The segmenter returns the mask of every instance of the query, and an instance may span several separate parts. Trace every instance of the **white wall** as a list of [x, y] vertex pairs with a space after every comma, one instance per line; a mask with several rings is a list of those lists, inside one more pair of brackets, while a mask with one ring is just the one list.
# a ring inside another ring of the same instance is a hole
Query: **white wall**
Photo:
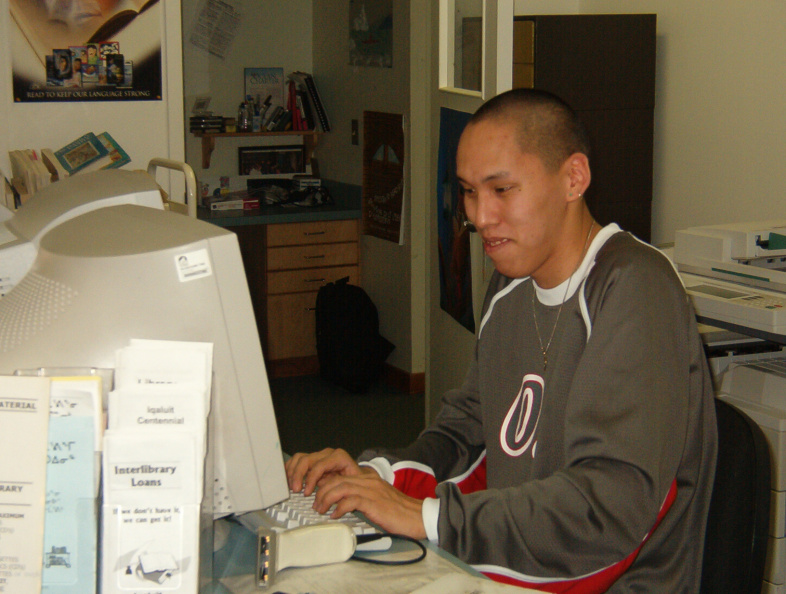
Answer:
[[[183, 41], [185, 116], [189, 119], [195, 97], [201, 95], [211, 96], [210, 111], [226, 117], [236, 117], [238, 105], [244, 100], [244, 67], [283, 67], [285, 75], [295, 70], [312, 71], [312, 0], [276, 0], [233, 2], [242, 12], [242, 18], [234, 39], [223, 59], [208, 53], [190, 42], [190, 35], [205, 0], [183, 0]], [[237, 155], [239, 146], [301, 143], [300, 137], [285, 140], [281, 137], [222, 138], [217, 140], [209, 169], [201, 169], [201, 142], [188, 132], [186, 138], [186, 159], [199, 178], [203, 176], [234, 175], [238, 173]]]
[[[314, 76], [330, 115], [332, 130], [321, 138], [317, 151], [323, 177], [355, 185], [362, 185], [363, 111], [371, 111], [405, 115], [405, 150], [409, 152], [410, 73], [410, 2], [393, 1], [393, 68], [363, 67], [349, 65], [349, 0], [314, 0], [314, 22], [321, 25], [314, 30]], [[413, 294], [419, 297], [413, 301], [412, 269], [422, 265], [424, 240], [422, 235], [412, 236], [410, 190], [409, 184], [404, 189], [405, 214], [403, 222], [407, 241], [402, 245], [365, 235], [361, 239], [361, 255], [362, 285], [378, 308], [380, 320], [380, 333], [397, 346], [386, 362], [406, 372], [419, 373], [425, 370], [424, 336], [425, 328], [422, 276], [415, 280], [418, 285]], [[351, 120], [358, 120], [360, 136], [358, 146], [351, 143]], [[406, 154], [405, 177], [409, 175], [409, 167], [413, 165], [411, 155]]]
[[[182, 64], [180, 3], [176, 0], [161, 1], [163, 25], [162, 55], [163, 97], [161, 101], [133, 101], [42, 103], [13, 103], [10, 52], [9, 0], [0, 0], [0, 148], [0, 168], [6, 176], [11, 177], [8, 150], [24, 149], [59, 148], [89, 131], [98, 134], [107, 130], [127, 152], [133, 161], [124, 168], [135, 169], [146, 169], [148, 161], [155, 157], [164, 157], [180, 161], [184, 159], [182, 100]], [[179, 188], [182, 196], [182, 176], [174, 177], [173, 192]], [[169, 191], [166, 174], [161, 174], [158, 181]]]
[[[185, 105], [187, 118], [196, 96], [211, 95], [210, 110], [233, 117], [243, 96], [243, 66], [282, 66], [287, 74], [295, 69], [312, 72], [329, 114], [332, 130], [319, 136], [315, 154], [323, 177], [348, 184], [362, 185], [362, 122], [364, 109], [409, 115], [409, 2], [394, 2], [394, 31], [393, 68], [353, 67], [349, 65], [349, 0], [272, 0], [242, 4], [246, 11], [234, 42], [223, 60], [198, 49], [188, 40], [202, 0], [183, 0]], [[425, 322], [422, 282], [417, 303], [413, 305], [411, 293], [411, 245], [420, 245], [414, 252], [423, 267], [423, 237], [408, 238], [405, 246], [365, 236], [361, 240], [362, 284], [378, 307], [381, 333], [397, 346], [387, 362], [407, 372], [423, 372], [425, 364], [424, 344]], [[237, 147], [242, 146], [299, 142], [282, 138], [217, 138], [209, 169], [201, 168], [201, 141], [188, 133], [186, 137], [186, 159], [199, 177], [237, 174]], [[359, 121], [361, 143], [352, 146], [350, 134], [352, 118]], [[409, 214], [404, 225], [409, 229]]]
[[709, 3], [691, 0], [582, 0], [580, 12], [653, 13], [658, 14], [653, 221], [653, 244], [672, 242], [676, 230], [695, 225], [786, 217], [782, 173], [786, 159], [786, 3], [779, 0], [719, 0]]

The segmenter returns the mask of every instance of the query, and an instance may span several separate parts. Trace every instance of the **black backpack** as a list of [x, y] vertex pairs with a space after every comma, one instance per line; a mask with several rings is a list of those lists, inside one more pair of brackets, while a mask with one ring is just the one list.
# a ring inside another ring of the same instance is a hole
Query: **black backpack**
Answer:
[[378, 310], [368, 295], [361, 287], [349, 284], [347, 277], [335, 282], [323, 285], [318, 292], [316, 303], [316, 338], [321, 377], [352, 392], [363, 393], [381, 376], [384, 362], [395, 346], [379, 334]]

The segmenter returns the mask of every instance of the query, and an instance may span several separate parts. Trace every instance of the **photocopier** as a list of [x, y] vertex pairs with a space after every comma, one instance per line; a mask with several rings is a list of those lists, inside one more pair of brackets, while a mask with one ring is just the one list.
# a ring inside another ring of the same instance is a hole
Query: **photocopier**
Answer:
[[770, 447], [772, 470], [771, 517], [767, 559], [762, 592], [766, 594], [786, 594], [786, 219], [760, 222], [697, 227], [676, 232], [672, 257], [696, 309], [698, 321], [709, 327], [708, 335], [719, 329], [718, 335], [727, 337], [717, 340], [716, 358], [709, 357], [718, 396], [746, 412], [762, 428]]

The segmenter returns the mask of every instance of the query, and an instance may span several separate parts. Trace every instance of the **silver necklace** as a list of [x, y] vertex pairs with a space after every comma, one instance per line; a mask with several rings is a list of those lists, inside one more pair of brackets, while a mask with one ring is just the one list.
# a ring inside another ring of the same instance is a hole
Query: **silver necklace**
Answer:
[[532, 292], [532, 311], [535, 328], [543, 358], [543, 369], [545, 372], [548, 361], [548, 351], [554, 337], [561, 313], [563, 307], [568, 294], [572, 277], [581, 265], [585, 254], [594, 225], [594, 221], [592, 221], [581, 255], [581, 258], [576, 268], [569, 278], [566, 287], [565, 293], [559, 307], [554, 325], [545, 348], [543, 344], [540, 333], [535, 310], [535, 297], [536, 291], [533, 283]]

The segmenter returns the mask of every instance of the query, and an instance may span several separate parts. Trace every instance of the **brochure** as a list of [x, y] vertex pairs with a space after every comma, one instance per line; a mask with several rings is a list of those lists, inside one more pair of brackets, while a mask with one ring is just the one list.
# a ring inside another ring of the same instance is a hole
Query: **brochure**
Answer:
[[42, 584], [44, 521], [49, 413], [50, 379], [44, 377], [0, 376], [0, 450], [7, 453], [0, 458], [0, 561], [5, 567], [0, 576], [0, 589], [5, 592], [39, 592]]

